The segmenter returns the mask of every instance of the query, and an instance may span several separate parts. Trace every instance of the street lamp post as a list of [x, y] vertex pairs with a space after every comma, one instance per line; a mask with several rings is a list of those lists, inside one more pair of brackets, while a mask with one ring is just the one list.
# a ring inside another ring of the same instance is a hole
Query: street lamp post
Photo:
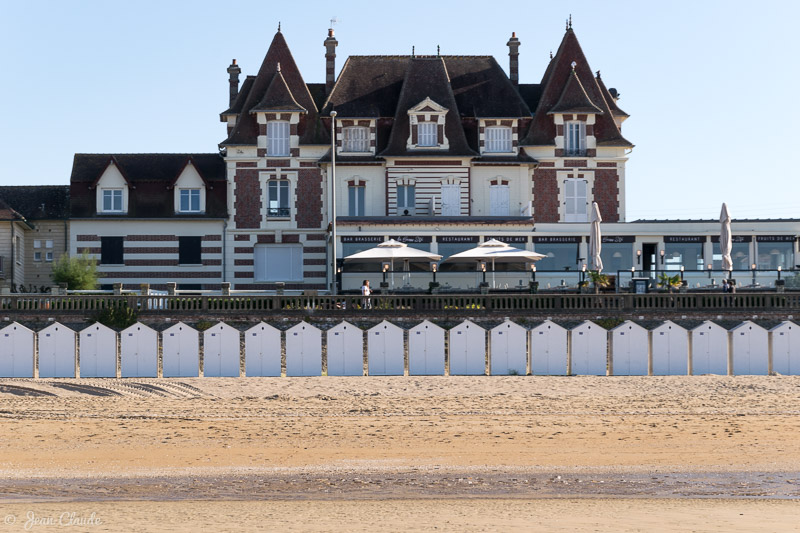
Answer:
[[752, 277], [752, 284], [754, 288], [756, 285], [756, 272], [757, 266], [754, 262], [752, 265], [751, 263]]
[[330, 113], [331, 119], [331, 174], [330, 178], [331, 184], [331, 210], [332, 214], [331, 227], [331, 239], [332, 255], [331, 274], [331, 294], [337, 295], [336, 272], [337, 261], [336, 242], [337, 237], [336, 228], [336, 180], [335, 176], [336, 164], [336, 120], [337, 112], [333, 109]]

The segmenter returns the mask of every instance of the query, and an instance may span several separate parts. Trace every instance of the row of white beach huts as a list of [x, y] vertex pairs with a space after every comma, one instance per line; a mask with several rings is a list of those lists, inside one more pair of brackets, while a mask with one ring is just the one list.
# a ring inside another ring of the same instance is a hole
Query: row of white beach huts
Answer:
[[[244, 332], [221, 322], [202, 332], [202, 369], [200, 363], [200, 331], [180, 322], [160, 332], [138, 322], [119, 333], [96, 322], [78, 333], [56, 322], [37, 332], [15, 322], [0, 330], [0, 377], [195, 377], [240, 376], [244, 356], [244, 376], [281, 376], [284, 363], [287, 376], [353, 376], [370, 375], [527, 375], [641, 375], [732, 374], [737, 375], [800, 374], [800, 326], [788, 320], [769, 330], [747, 320], [730, 330], [708, 320], [690, 331], [668, 320], [651, 331], [629, 320], [609, 331], [588, 320], [569, 330], [549, 320], [529, 330], [509, 319], [488, 331], [468, 319], [448, 331], [426, 320], [407, 331], [386, 320], [365, 331], [345, 321], [324, 332], [311, 324], [302, 321], [284, 332], [262, 321]], [[323, 348], [327, 357], [323, 368]]]

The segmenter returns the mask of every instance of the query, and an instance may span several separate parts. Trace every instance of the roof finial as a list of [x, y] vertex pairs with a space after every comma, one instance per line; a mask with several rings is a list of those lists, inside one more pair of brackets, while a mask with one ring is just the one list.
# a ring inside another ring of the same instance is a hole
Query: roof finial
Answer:
[[552, 61], [553, 58], [553, 53], [551, 49], [549, 56]]
[[280, 34], [281, 30], [281, 22], [279, 20], [278, 26], [278, 30], [277, 30]]
[[441, 56], [440, 55], [440, 47], [441, 46], [437, 45], [437, 57]]
[[572, 17], [570, 13], [568, 21], [568, 29], [572, 29]]
[[572, 61], [571, 66], [573, 71], [575, 71], [575, 68], [577, 64], [575, 61]]
[[277, 62], [277, 72], [280, 73], [281, 71], [281, 67], [280, 62]]
[[414, 58], [415, 56], [415, 46], [412, 45], [412, 52], [411, 57]]
[[597, 71], [596, 72], [596, 76], [599, 80], [601, 77], [601, 71], [599, 70]]

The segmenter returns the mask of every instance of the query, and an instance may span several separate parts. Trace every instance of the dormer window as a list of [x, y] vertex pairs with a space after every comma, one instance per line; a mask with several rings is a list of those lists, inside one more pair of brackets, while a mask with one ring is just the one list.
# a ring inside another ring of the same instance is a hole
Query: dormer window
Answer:
[[267, 156], [290, 156], [290, 126], [289, 122], [279, 121], [269, 121], [267, 124]]
[[492, 126], [485, 129], [485, 152], [490, 153], [508, 153], [512, 152], [512, 128], [504, 126]]
[[448, 109], [427, 98], [408, 111], [410, 128], [410, 133], [407, 143], [407, 149], [411, 150], [416, 149], [440, 149], [445, 150], [449, 149], [449, 142], [445, 134], [445, 120]]
[[123, 189], [114, 189], [102, 189], [102, 198], [103, 212], [123, 212]]
[[565, 155], [572, 156], [586, 156], [586, 123], [583, 121], [569, 121], [565, 123], [565, 136], [564, 141]]
[[198, 188], [193, 188], [189, 189], [180, 189], [180, 211], [184, 213], [196, 213], [201, 211], [201, 190]]
[[351, 126], [343, 128], [343, 135], [342, 152], [370, 152], [370, 141], [369, 128], [361, 126]]

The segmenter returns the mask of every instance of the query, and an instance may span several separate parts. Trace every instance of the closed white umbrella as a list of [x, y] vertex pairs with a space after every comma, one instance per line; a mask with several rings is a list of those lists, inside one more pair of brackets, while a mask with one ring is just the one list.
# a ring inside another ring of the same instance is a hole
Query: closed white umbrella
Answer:
[[594, 202], [592, 204], [591, 223], [589, 239], [589, 253], [591, 257], [592, 265], [593, 269], [600, 273], [603, 269], [603, 263], [601, 257], [601, 235], [600, 222], [602, 222], [602, 218], [600, 214], [598, 203]]
[[720, 217], [721, 228], [720, 237], [720, 248], [722, 256], [722, 269], [728, 271], [730, 277], [733, 269], [733, 265], [731, 256], [732, 246], [731, 219], [725, 202], [722, 205]]
[[442, 263], [462, 263], [491, 261], [492, 266], [493, 286], [494, 284], [494, 277], [495, 263], [524, 263], [535, 262], [545, 257], [544, 255], [534, 252], [520, 249], [512, 247], [507, 244], [495, 239], [491, 239], [473, 248], [453, 255], [445, 259]]
[[414, 248], [409, 247], [404, 243], [399, 242], [393, 239], [391, 239], [377, 245], [376, 247], [353, 254], [344, 258], [344, 262], [383, 262], [388, 261], [391, 263], [392, 277], [392, 283], [393, 285], [394, 260], [399, 260], [413, 262], [424, 262], [439, 261], [442, 256]]

